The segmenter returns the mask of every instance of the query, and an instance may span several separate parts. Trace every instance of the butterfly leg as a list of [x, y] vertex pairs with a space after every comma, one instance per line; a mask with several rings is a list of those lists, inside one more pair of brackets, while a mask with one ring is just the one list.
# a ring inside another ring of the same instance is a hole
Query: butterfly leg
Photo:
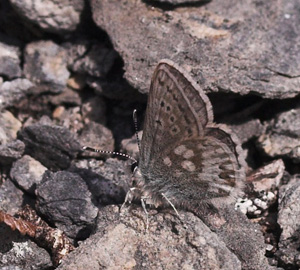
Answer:
[[146, 201], [147, 197], [141, 197], [141, 204], [145, 213], [146, 217], [146, 231], [148, 231], [149, 225], [149, 216], [148, 212], [146, 208]]
[[132, 188], [130, 188], [126, 194], [125, 199], [120, 209], [120, 213], [125, 206], [127, 202], [128, 202], [130, 205], [132, 201], [134, 196], [134, 191], [137, 189], [134, 187]]
[[187, 230], [187, 228], [186, 223], [185, 225], [179, 214], [173, 203], [172, 203], [164, 193], [161, 193], [161, 194], [171, 206], [175, 212], [178, 217], [180, 221], [184, 226]]

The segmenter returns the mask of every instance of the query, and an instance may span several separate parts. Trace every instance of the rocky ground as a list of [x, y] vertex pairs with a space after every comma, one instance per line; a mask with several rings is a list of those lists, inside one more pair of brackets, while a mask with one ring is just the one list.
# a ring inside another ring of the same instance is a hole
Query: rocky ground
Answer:
[[[255, 270], [278, 269], [294, 270], [300, 268], [300, 98], [300, 5], [299, 1], [227, 0], [198, 1], [170, 0], [89, 0], [33, 1], [2, 0], [0, 6], [0, 266], [2, 270], [67, 269], [235, 269]], [[84, 145], [110, 151], [117, 150], [138, 157], [132, 118], [133, 108], [138, 110], [138, 127], [142, 126], [151, 76], [158, 61], [164, 58], [171, 59], [186, 70], [207, 93], [212, 103], [216, 122], [227, 124], [239, 137], [247, 159], [247, 188], [243, 197], [239, 198], [235, 205], [224, 206], [220, 211], [222, 218], [221, 222], [180, 210], [181, 222], [171, 209], [150, 209], [149, 228], [146, 232], [145, 214], [139, 203], [120, 209], [130, 185], [130, 163], [124, 159], [81, 151]]]

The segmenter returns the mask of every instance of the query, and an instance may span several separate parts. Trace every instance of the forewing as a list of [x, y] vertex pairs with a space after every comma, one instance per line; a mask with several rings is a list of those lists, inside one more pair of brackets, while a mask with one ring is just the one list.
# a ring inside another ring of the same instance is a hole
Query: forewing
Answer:
[[149, 93], [148, 102], [144, 125], [142, 143], [141, 141], [140, 167], [143, 173], [147, 173], [147, 171], [151, 171], [161, 154], [175, 145], [179, 145], [182, 138], [188, 139], [202, 137], [204, 134], [205, 126], [213, 122], [213, 116], [211, 104], [208, 98], [196, 83], [182, 69], [172, 62], [168, 60], [162, 60], [158, 65], [154, 72], [151, 83], [151, 87]]

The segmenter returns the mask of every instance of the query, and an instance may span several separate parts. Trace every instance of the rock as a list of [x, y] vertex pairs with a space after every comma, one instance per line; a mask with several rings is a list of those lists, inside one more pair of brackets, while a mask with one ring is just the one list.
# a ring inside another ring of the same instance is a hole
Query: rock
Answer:
[[259, 119], [251, 119], [253, 120], [249, 120], [241, 124], [237, 125], [229, 125], [230, 129], [237, 135], [239, 139], [242, 144], [248, 141], [252, 138], [255, 137], [259, 137], [264, 131], [264, 127], [261, 123]]
[[224, 205], [218, 209], [218, 215], [208, 213], [208, 215], [201, 216], [201, 218], [208, 227], [218, 235], [219, 239], [223, 241], [230, 250], [232, 250], [239, 259], [242, 265], [242, 270], [260, 270], [275, 269], [267, 264], [268, 262], [265, 256], [266, 247], [262, 233], [258, 225], [250, 222], [246, 216], [239, 211], [234, 210], [233, 205]]
[[7, 143], [17, 138], [17, 133], [20, 129], [22, 125], [20, 121], [14, 117], [14, 116], [11, 112], [7, 111], [4, 111], [0, 113], [0, 144], [2, 145]]
[[37, 199], [37, 210], [53, 222], [58, 228], [66, 233], [70, 238], [83, 239], [87, 238], [91, 232], [95, 224], [96, 218], [99, 210], [92, 204], [92, 196], [84, 180], [77, 174], [65, 171], [53, 173], [48, 170], [44, 175], [42, 181], [38, 186], [36, 191]]
[[37, 25], [45, 31], [60, 34], [64, 34], [68, 32], [74, 31], [78, 25], [80, 21], [80, 17], [84, 7], [84, 0], [74, 0], [52, 1], [46, 1], [38, 2], [30, 0], [23, 1], [15, 0], [10, 0], [11, 4], [18, 13], [23, 17]]
[[113, 158], [108, 158], [105, 162], [98, 160], [93, 159], [87, 160], [80, 160], [73, 164], [77, 167], [72, 168], [72, 172], [79, 174], [86, 182], [93, 196], [93, 200], [97, 207], [101, 207], [105, 205], [112, 204], [120, 204], [124, 202], [126, 193], [127, 193], [130, 187], [132, 173], [130, 171], [130, 162], [118, 160]]
[[[298, 45], [300, 41], [300, 19], [297, 12], [299, 4], [297, 0], [293, 0], [287, 6], [283, 3], [276, 5], [262, 1], [256, 2], [251, 0], [241, 6], [239, 0], [234, 0], [225, 4], [221, 1], [212, 1], [200, 7], [180, 8], [167, 11], [157, 8], [150, 8], [145, 1], [92, 0], [91, 5], [94, 22], [108, 33], [115, 49], [121, 56], [124, 61], [125, 77], [133, 87], [144, 93], [148, 92], [151, 76], [158, 61], [163, 58], [169, 58], [187, 70], [207, 92], [215, 92], [219, 91], [237, 93], [244, 95], [251, 93], [268, 98], [291, 98], [299, 94], [298, 86], [300, 81], [299, 72], [300, 66]], [[258, 12], [257, 5], [260, 7]]]
[[24, 193], [19, 189], [15, 186], [11, 180], [7, 178], [4, 182], [0, 187], [0, 209], [11, 215], [13, 215], [17, 213], [19, 209], [21, 209], [22, 206], [24, 202], [24, 198], [25, 196], [27, 202], [29, 202], [28, 199]]
[[1, 110], [5, 108], [10, 107], [17, 103], [28, 95], [35, 88], [34, 84], [30, 81], [26, 79], [16, 79], [12, 81], [7, 81], [0, 85], [0, 108]]
[[3, 76], [7, 77], [9, 79], [13, 79], [21, 76], [22, 70], [21, 72], [20, 61], [20, 53], [21, 55], [20, 49], [16, 46], [8, 45], [4, 43], [0, 42], [0, 75]]
[[[111, 131], [104, 126], [98, 123], [94, 122], [91, 121], [90, 123], [86, 125], [82, 131], [80, 136], [79, 137], [80, 144], [83, 146], [87, 146], [105, 151], [113, 151], [114, 149], [114, 141], [113, 136]], [[97, 153], [90, 151], [84, 151], [83, 153], [82, 151], [82, 156], [97, 157], [105, 155], [102, 153]]]
[[23, 189], [27, 192], [33, 194], [35, 190], [37, 185], [41, 182], [43, 175], [47, 168], [42, 165], [42, 164], [31, 157], [27, 155], [25, 155], [20, 159], [15, 162], [12, 166], [10, 173], [10, 176], [12, 179], [14, 181]]
[[23, 154], [25, 149], [25, 145], [22, 141], [18, 140], [14, 140], [16, 141], [12, 141], [4, 145], [0, 145], [0, 163], [3, 164], [8, 164], [20, 158]]
[[300, 214], [300, 203], [299, 199], [300, 195], [300, 175], [295, 175], [287, 185], [282, 187], [279, 191], [280, 196], [279, 201], [278, 223], [282, 231], [279, 242], [279, 249], [276, 254], [278, 258], [287, 265], [294, 265], [299, 268], [300, 266], [299, 250], [300, 240], [300, 222], [299, 218]]
[[66, 50], [58, 45], [51, 41], [39, 41], [37, 42], [33, 42], [27, 45], [25, 49], [24, 62], [24, 72], [26, 77], [37, 84], [39, 85], [37, 92], [46, 92], [59, 93], [63, 91], [66, 87], [68, 79], [70, 74], [67, 68], [67, 54]]
[[24, 236], [22, 236], [16, 231], [12, 231], [9, 227], [4, 224], [0, 224], [0, 266], [1, 270], [43, 270], [50, 269], [52, 265], [51, 259], [49, 253], [44, 249], [38, 246], [33, 242], [28, 239]]
[[258, 145], [268, 156], [273, 157], [284, 156], [290, 158], [294, 161], [298, 163], [300, 162], [300, 146], [299, 142], [300, 138], [300, 108], [296, 108], [282, 113], [278, 115], [275, 119], [270, 121], [265, 124], [266, 126], [267, 132], [259, 137]]
[[252, 183], [253, 187], [253, 190], [258, 193], [264, 191], [268, 191], [273, 190], [278, 188], [280, 184], [280, 182], [284, 174], [285, 169], [285, 165], [281, 159], [280, 159], [273, 161], [266, 165], [258, 169], [251, 172], [247, 177], [247, 179], [248, 183]]
[[97, 232], [83, 243], [72, 253], [68, 257], [57, 269], [79, 269], [83, 268], [90, 269], [98, 269], [100, 264], [103, 269], [219, 269], [242, 269], [238, 257], [233, 254], [217, 236], [215, 233], [211, 232], [201, 220], [190, 213], [180, 213], [184, 221], [188, 227], [186, 231], [176, 216], [165, 213], [159, 213], [154, 215], [150, 215], [150, 225], [148, 233], [145, 233], [145, 215], [143, 211], [140, 207], [134, 211], [136, 215], [130, 213], [120, 216], [118, 207], [109, 206], [102, 209], [99, 213]]
[[71, 44], [64, 44], [68, 51], [68, 65], [72, 71], [80, 74], [84, 74], [95, 77], [100, 77], [104, 78], [108, 73], [111, 69], [118, 54], [112, 49], [106, 47], [103, 43], [99, 43], [99, 41], [83, 40], [82, 39]]
[[79, 143], [75, 138], [75, 137], [70, 131], [63, 127], [37, 124], [25, 127], [20, 133], [19, 136], [21, 140], [25, 143], [26, 147], [26, 153], [30, 155], [34, 158], [39, 161], [48, 168], [56, 169], [64, 169], [69, 167], [71, 160], [75, 157], [77, 152], [81, 150]]

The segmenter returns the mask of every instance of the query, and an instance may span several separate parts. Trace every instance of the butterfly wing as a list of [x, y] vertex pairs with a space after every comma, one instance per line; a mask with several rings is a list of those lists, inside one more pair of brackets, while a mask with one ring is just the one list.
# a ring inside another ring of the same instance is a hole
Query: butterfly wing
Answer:
[[212, 107], [208, 98], [198, 85], [193, 81], [191, 77], [182, 70], [176, 64], [169, 60], [162, 60], [158, 65], [154, 72], [151, 83], [149, 94], [141, 147], [140, 166], [142, 170], [151, 170], [155, 163], [157, 158], [165, 148], [167, 149], [184, 138], [190, 138], [203, 136], [204, 132], [205, 126], [213, 121]]

